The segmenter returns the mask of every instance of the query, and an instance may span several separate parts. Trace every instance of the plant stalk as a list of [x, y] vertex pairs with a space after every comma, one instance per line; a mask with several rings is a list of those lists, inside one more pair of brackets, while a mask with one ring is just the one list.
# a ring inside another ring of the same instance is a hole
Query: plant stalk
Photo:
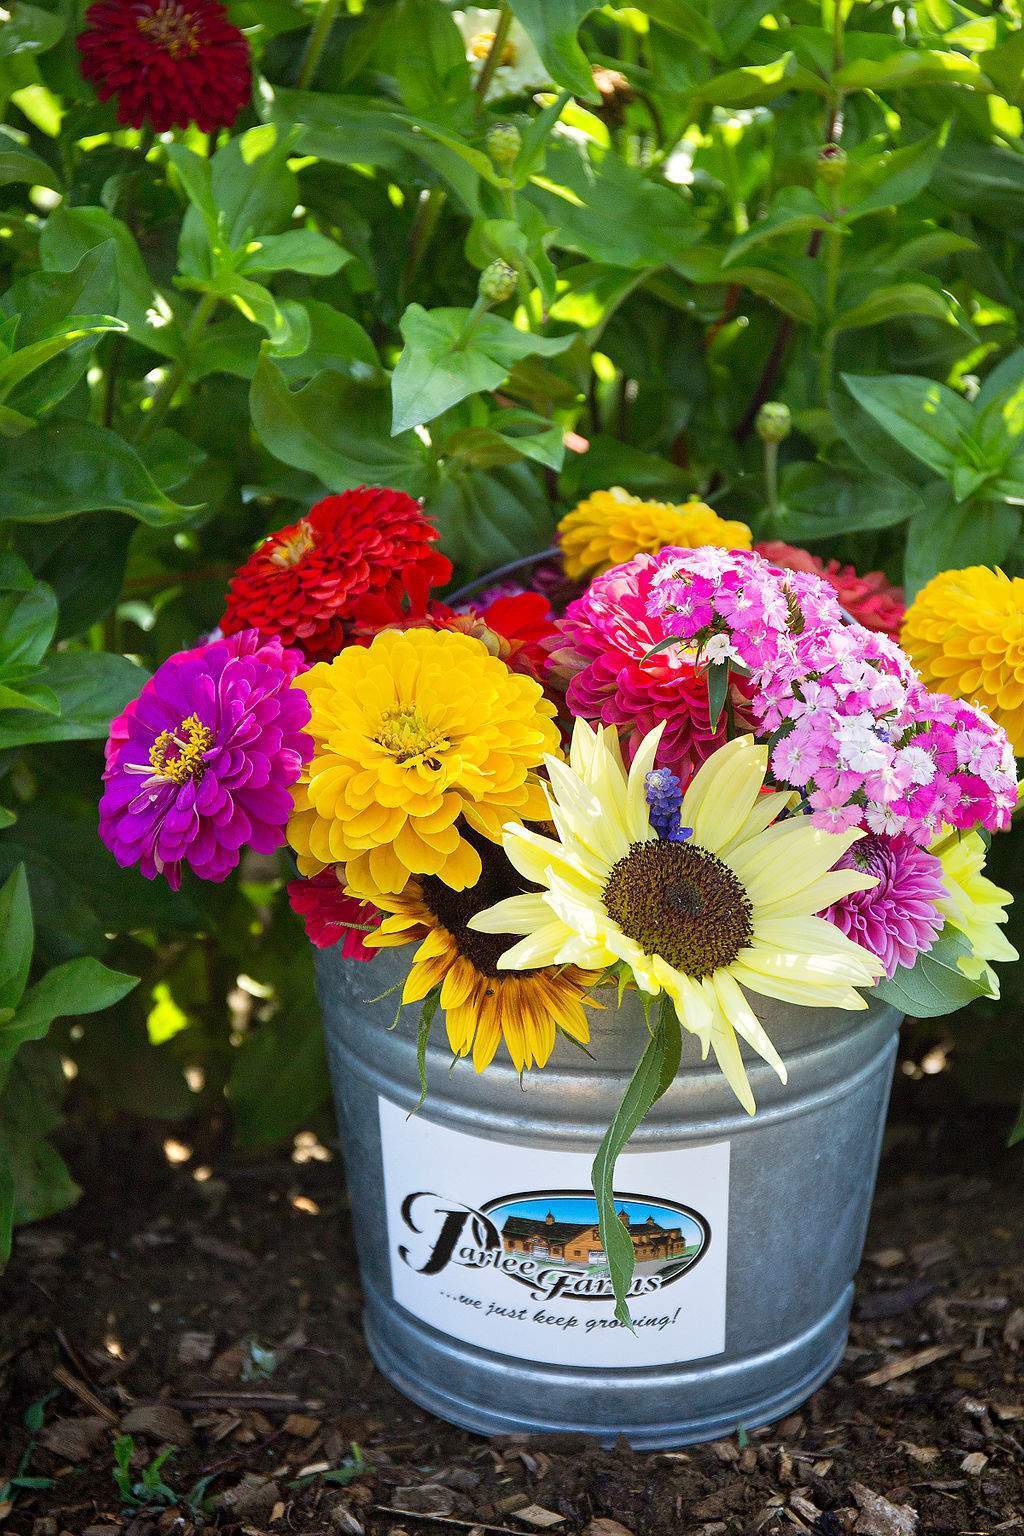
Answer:
[[478, 113], [482, 110], [488, 89], [501, 60], [502, 54], [509, 35], [513, 18], [510, 7], [506, 0], [502, 0], [497, 24], [492, 42], [474, 87]]
[[135, 438], [136, 445], [145, 443], [163, 419], [170, 407], [174, 397], [186, 376], [191, 352], [194, 345], [217, 305], [218, 295], [205, 293], [201, 297], [193, 313], [183, 340], [182, 353], [154, 394], [150, 409], [146, 415]]
[[308, 88], [313, 79], [322, 53], [339, 8], [339, 0], [321, 0], [320, 10], [310, 30], [298, 72], [296, 83], [299, 90]]

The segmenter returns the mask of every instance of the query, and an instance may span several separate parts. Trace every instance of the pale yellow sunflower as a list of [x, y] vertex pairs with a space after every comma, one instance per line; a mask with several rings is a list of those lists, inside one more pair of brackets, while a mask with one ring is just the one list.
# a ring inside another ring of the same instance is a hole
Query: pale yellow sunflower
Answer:
[[660, 841], [651, 826], [645, 788], [663, 726], [646, 735], [627, 775], [614, 728], [595, 729], [576, 721], [569, 765], [549, 758], [550, 803], [557, 839], [520, 826], [506, 828], [504, 844], [513, 866], [540, 891], [506, 899], [470, 920], [471, 929], [523, 936], [499, 960], [501, 969], [521, 970], [567, 963], [598, 971], [624, 961], [639, 988], [649, 994], [667, 993], [681, 1022], [714, 1054], [741, 1104], [752, 1114], [755, 1106], [736, 1037], [740, 1035], [785, 1079], [785, 1067], [745, 995], [747, 991], [799, 1005], [862, 1010], [867, 1004], [856, 988], [873, 984], [882, 975], [878, 959], [817, 914], [845, 895], [877, 883], [870, 874], [832, 868], [862, 833], [856, 830], [837, 835], [815, 827], [804, 814], [778, 819], [792, 802], [788, 793], [762, 793], [768, 762], [768, 749], [743, 736], [723, 745], [702, 766], [683, 797], [679, 819], [692, 835], [684, 842]]
[[722, 519], [710, 506], [698, 501], [676, 504], [642, 500], [618, 486], [593, 493], [562, 518], [556, 529], [566, 575], [574, 581], [593, 576], [644, 553], [655, 554], [664, 547], [695, 548], [708, 545], [724, 548], [749, 550], [752, 546], [752, 532], [745, 523]]
[[512, 892], [521, 892], [523, 884], [501, 848], [469, 834], [483, 862], [481, 878], [472, 889], [456, 891], [434, 876], [411, 877], [401, 893], [375, 892], [372, 898], [389, 915], [365, 941], [369, 948], [388, 948], [414, 942], [419, 943], [401, 996], [404, 1004], [422, 1000], [438, 985], [449, 1043], [455, 1056], [471, 1056], [478, 1073], [490, 1064], [502, 1041], [518, 1071], [546, 1065], [558, 1032], [583, 1045], [589, 1040], [585, 990], [599, 978], [574, 966], [548, 967], [520, 974], [499, 970], [498, 961], [508, 940], [472, 930], [466, 924], [475, 913]]
[[310, 876], [329, 864], [344, 864], [346, 881], [357, 892], [401, 892], [411, 875], [428, 874], [459, 890], [475, 883], [482, 872], [479, 855], [462, 831], [465, 823], [495, 843], [509, 819], [541, 819], [547, 811], [535, 771], [545, 754], [559, 750], [554, 708], [534, 679], [513, 673], [476, 638], [454, 632], [414, 629], [379, 632], [369, 647], [351, 646], [330, 662], [314, 666], [295, 681], [310, 697], [314, 757], [293, 793], [294, 809], [287, 833], [301, 873]]

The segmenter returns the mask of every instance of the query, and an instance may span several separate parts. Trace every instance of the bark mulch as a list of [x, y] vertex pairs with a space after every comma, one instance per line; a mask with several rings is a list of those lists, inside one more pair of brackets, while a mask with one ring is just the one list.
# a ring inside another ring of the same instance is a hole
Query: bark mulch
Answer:
[[0, 1536], [187, 1536], [206, 1527], [253, 1536], [317, 1531], [336, 1536], [438, 1536], [442, 1533], [579, 1536], [716, 1536], [808, 1532], [822, 1536], [1024, 1532], [1024, 1149], [1006, 1153], [998, 1118], [899, 1118], [889, 1131], [848, 1354], [839, 1373], [798, 1412], [780, 1422], [710, 1445], [651, 1455], [551, 1438], [484, 1439], [444, 1425], [403, 1400], [376, 1374], [362, 1342], [348, 1208], [335, 1151], [307, 1132], [289, 1155], [246, 1161], [231, 1152], [202, 1158], [139, 1128], [68, 1148], [86, 1196], [74, 1212], [18, 1234], [14, 1258], [0, 1286]]

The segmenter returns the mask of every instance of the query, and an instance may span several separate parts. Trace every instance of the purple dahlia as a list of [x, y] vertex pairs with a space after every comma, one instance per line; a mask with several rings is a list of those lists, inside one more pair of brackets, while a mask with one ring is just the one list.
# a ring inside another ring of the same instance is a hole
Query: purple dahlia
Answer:
[[874, 888], [849, 894], [822, 914], [849, 937], [876, 955], [890, 980], [898, 967], [912, 968], [919, 954], [931, 949], [944, 922], [936, 903], [947, 898], [940, 861], [904, 834], [891, 837], [869, 833], [851, 847], [836, 867], [860, 870], [877, 878]]
[[170, 657], [145, 684], [141, 693], [112, 723], [106, 752], [105, 786], [99, 808], [101, 837], [122, 867], [136, 864], [148, 879], [163, 874], [173, 890], [180, 886], [182, 865], [187, 863], [200, 878], [221, 882], [238, 863], [243, 845], [267, 855], [282, 846], [292, 805], [290, 790], [313, 753], [312, 739], [304, 730], [311, 711], [306, 693], [290, 685], [304, 663], [301, 654], [250, 629]]

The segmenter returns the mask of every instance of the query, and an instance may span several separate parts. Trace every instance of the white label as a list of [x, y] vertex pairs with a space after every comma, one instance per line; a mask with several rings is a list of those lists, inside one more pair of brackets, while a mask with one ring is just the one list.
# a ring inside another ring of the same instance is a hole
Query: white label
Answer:
[[438, 1125], [381, 1097], [379, 1103], [393, 1296], [406, 1310], [444, 1333], [499, 1354], [548, 1363], [621, 1367], [668, 1364], [720, 1354], [725, 1346], [727, 1250], [730, 1145], [726, 1142], [674, 1150], [623, 1152], [616, 1167], [616, 1206], [634, 1241], [637, 1263], [628, 1303], [635, 1334], [617, 1322], [607, 1266], [597, 1230], [597, 1208], [590, 1185], [592, 1155], [493, 1141]]

